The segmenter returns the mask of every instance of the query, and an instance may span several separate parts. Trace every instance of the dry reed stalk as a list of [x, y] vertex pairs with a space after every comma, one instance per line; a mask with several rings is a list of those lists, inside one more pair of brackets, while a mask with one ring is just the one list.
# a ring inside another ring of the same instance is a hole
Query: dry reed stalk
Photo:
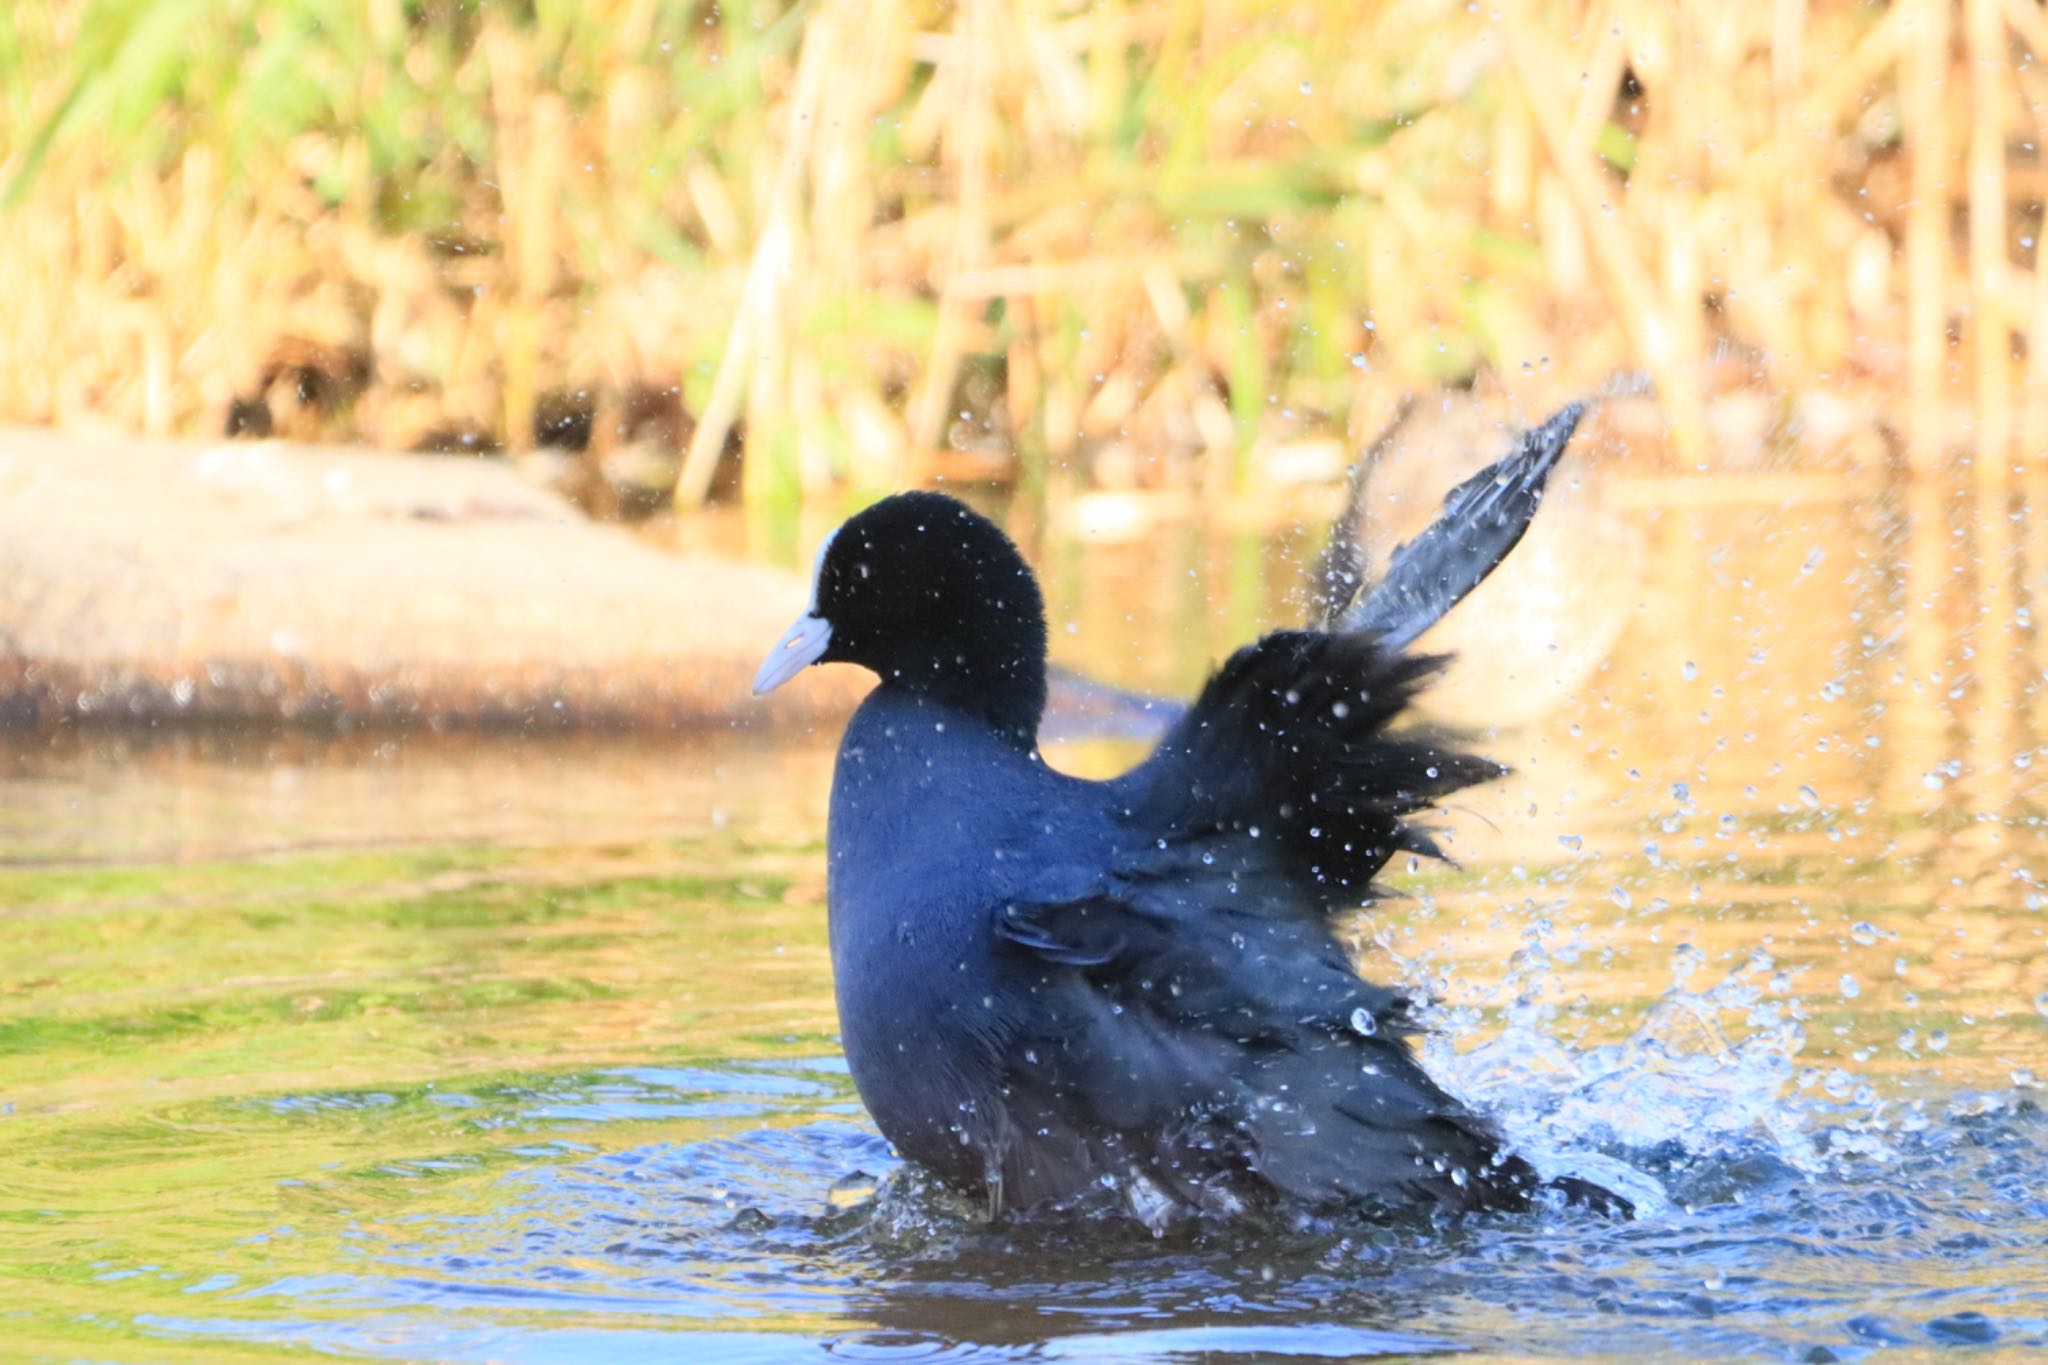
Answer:
[[945, 265], [939, 271], [940, 293], [937, 322], [924, 370], [909, 400], [906, 425], [914, 471], [928, 469], [949, 415], [953, 386], [971, 322], [967, 301], [958, 292], [957, 282], [980, 266], [988, 251], [989, 146], [998, 55], [995, 49], [1000, 16], [994, 0], [961, 0], [950, 57], [935, 74], [927, 107], [945, 107], [950, 123], [940, 141], [952, 170], [953, 192]]
[[1951, 156], [1946, 105], [1946, 83], [1952, 67], [1950, 13], [1952, 0], [1903, 0], [1901, 8], [1909, 17], [1903, 39], [1899, 76], [1905, 124], [1910, 138], [1911, 201], [1907, 211], [1908, 345], [1909, 389], [1907, 423], [1909, 457], [1915, 470], [1930, 471], [1941, 465], [1946, 451], [1944, 392], [1948, 366], [1948, 260], [1951, 248], [1949, 164]]
[[1522, 7], [1504, 9], [1501, 20], [1521, 91], [1578, 220], [1579, 228], [1593, 239], [1622, 322], [1655, 379], [1661, 399], [1670, 413], [1672, 446], [1686, 467], [1704, 467], [1705, 449], [1704, 407], [1699, 387], [1699, 354], [1684, 354], [1681, 339], [1659, 298], [1652, 278], [1609, 209], [1609, 191], [1598, 182], [1589, 156], [1575, 144], [1544, 88], [1548, 74], [1559, 69], [1559, 62]]
[[1808, 20], [1807, 0], [1772, 0], [1770, 41], [1771, 81], [1782, 116], [1797, 107], [1805, 78], [1805, 43]]
[[[748, 263], [739, 311], [728, 333], [714, 384], [679, 471], [674, 496], [678, 507], [698, 507], [709, 492], [718, 461], [743, 402], [766, 415], [776, 396], [767, 380], [775, 376], [777, 363], [783, 358], [784, 292], [796, 258], [798, 197], [827, 82], [844, 21], [855, 17], [852, 4], [828, 2], [817, 11], [804, 37], [779, 160], [768, 192], [763, 224]], [[748, 380], [759, 375], [749, 399]]]
[[502, 430], [506, 445], [521, 450], [530, 442], [538, 397], [541, 336], [544, 304], [555, 287], [559, 244], [556, 239], [564, 166], [568, 117], [557, 94], [541, 90], [533, 52], [501, 24], [487, 22], [482, 40], [490, 76], [503, 232], [511, 268], [510, 297], [502, 301], [503, 321], [500, 344]]
[[1965, 34], [1971, 118], [1968, 153], [1968, 195], [1969, 251], [1976, 380], [1976, 449], [1973, 464], [1979, 481], [2003, 484], [2012, 436], [2011, 386], [2012, 322], [2007, 252], [2008, 210], [2005, 175], [2007, 106], [2012, 96], [2004, 76], [2011, 60], [2000, 0], [1965, 0]]

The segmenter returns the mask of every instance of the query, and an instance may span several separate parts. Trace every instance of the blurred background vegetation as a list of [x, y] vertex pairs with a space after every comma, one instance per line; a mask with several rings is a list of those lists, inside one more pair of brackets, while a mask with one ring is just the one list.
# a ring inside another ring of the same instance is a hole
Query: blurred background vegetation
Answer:
[[1257, 1], [741, 0], [55, 0], [0, 8], [0, 420], [192, 435], [271, 434], [556, 460], [602, 511], [891, 486], [941, 473], [1056, 488], [1166, 486], [1210, 492], [1333, 473], [1412, 390], [1474, 385], [1507, 393], [1522, 414], [1590, 389], [1654, 388], [1662, 459], [1684, 471], [1873, 459], [1923, 470], [2048, 449], [2048, 274], [2041, 257], [2048, 16], [2034, 0], [1537, 0]]

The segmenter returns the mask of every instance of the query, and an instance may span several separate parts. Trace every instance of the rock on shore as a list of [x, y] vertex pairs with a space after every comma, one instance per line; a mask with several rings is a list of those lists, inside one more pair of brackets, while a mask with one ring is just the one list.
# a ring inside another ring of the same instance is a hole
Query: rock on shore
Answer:
[[99, 719], [518, 726], [692, 727], [768, 723], [797, 727], [845, 712], [867, 684], [854, 670], [827, 670], [765, 703], [750, 697], [751, 676], [767, 646], [802, 608], [808, 587], [794, 574], [718, 558], [667, 553], [616, 528], [591, 523], [559, 497], [527, 485], [502, 463], [262, 443], [178, 443], [0, 430], [0, 724], [19, 726]]

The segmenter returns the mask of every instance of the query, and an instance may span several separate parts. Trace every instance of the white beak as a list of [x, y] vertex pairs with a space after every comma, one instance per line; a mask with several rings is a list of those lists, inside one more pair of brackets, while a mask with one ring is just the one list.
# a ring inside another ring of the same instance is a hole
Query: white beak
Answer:
[[831, 642], [831, 625], [826, 619], [805, 613], [784, 635], [761, 665], [753, 685], [753, 695], [760, 696], [772, 691], [821, 658]]

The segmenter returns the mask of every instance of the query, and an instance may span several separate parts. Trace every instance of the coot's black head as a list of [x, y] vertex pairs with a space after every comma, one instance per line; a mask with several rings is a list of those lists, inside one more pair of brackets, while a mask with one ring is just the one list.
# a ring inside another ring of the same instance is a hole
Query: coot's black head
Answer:
[[1032, 572], [1013, 544], [993, 523], [947, 495], [913, 491], [887, 498], [846, 521], [819, 547], [811, 606], [765, 660], [754, 685], [757, 695], [776, 688], [811, 663], [842, 661], [869, 667], [889, 686], [916, 692], [975, 716], [1027, 748], [1032, 745], [1045, 702], [1046, 632], [1042, 599]]

